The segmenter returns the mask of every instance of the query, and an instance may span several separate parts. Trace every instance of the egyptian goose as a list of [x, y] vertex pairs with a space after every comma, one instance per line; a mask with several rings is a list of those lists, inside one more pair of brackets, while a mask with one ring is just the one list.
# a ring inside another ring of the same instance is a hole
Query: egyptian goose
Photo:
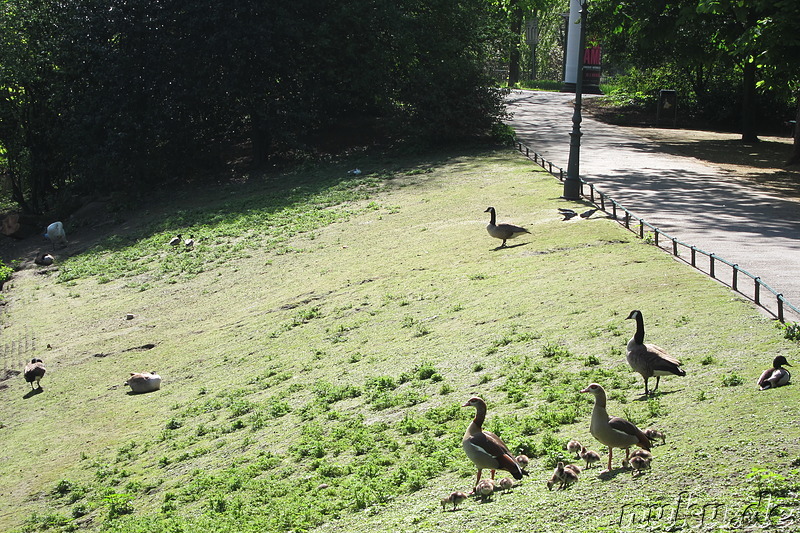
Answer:
[[476, 407], [476, 415], [467, 428], [462, 441], [462, 446], [468, 457], [478, 469], [476, 483], [480, 482], [483, 469], [491, 469], [491, 478], [493, 481], [497, 469], [507, 470], [515, 479], [520, 480], [527, 474], [512, 455], [505, 443], [496, 435], [491, 432], [481, 429], [487, 412], [486, 402], [478, 397], [472, 397], [461, 407]]
[[575, 440], [570, 440], [566, 446], [567, 451], [576, 455], [579, 456], [581, 451], [582, 445], [579, 441]]
[[645, 470], [651, 468], [651, 465], [650, 465], [652, 457], [648, 458], [640, 456], [632, 456], [630, 459], [629, 464], [632, 471], [632, 476], [640, 474]]
[[586, 462], [586, 468], [590, 468], [594, 464], [600, 462], [600, 456], [598, 452], [588, 449], [583, 445], [579, 453], [579, 457]]
[[468, 496], [467, 494], [461, 491], [454, 491], [449, 495], [441, 500], [443, 510], [445, 510], [446, 505], [452, 503], [453, 505], [453, 511], [455, 511], [458, 505], [465, 500]]
[[32, 390], [34, 389], [34, 381], [39, 389], [42, 390], [40, 382], [41, 378], [45, 375], [46, 370], [43, 361], [38, 358], [34, 358], [25, 366], [23, 374], [25, 381], [31, 384]]
[[661, 445], [665, 444], [665, 434], [663, 431], [652, 428], [649, 428], [644, 430], [645, 435], [647, 436], [649, 440], [653, 443], [653, 441], [658, 439], [661, 440]]
[[505, 477], [500, 479], [497, 483], [499, 489], [505, 492], [509, 492], [513, 488], [514, 484], [512, 479], [508, 477]]
[[145, 393], [154, 391], [160, 389], [162, 379], [158, 374], [145, 372], [146, 373], [131, 373], [129, 378], [123, 385], [130, 386], [133, 393]]
[[774, 359], [772, 368], [765, 370], [759, 378], [758, 383], [760, 390], [764, 390], [788, 384], [791, 378], [789, 371], [781, 367], [786, 366], [791, 366], [784, 356], [780, 355]]
[[490, 221], [487, 227], [487, 232], [491, 237], [502, 240], [501, 248], [506, 246], [506, 240], [514, 238], [522, 234], [530, 233], [527, 229], [507, 223], [496, 224], [496, 212], [494, 207], [489, 207], [484, 211], [490, 213]]
[[493, 493], [495, 489], [495, 485], [493, 480], [483, 479], [477, 483], [473, 493], [482, 499], [481, 500], [485, 502]]
[[590, 433], [600, 442], [608, 447], [608, 466], [606, 472], [611, 470], [613, 448], [624, 448], [628, 459], [630, 446], [637, 445], [646, 450], [650, 450], [650, 442], [646, 435], [632, 423], [620, 417], [610, 417], [606, 410], [606, 394], [602, 386], [595, 382], [579, 392], [594, 394], [595, 402], [591, 416]]
[[661, 376], [670, 375], [685, 376], [686, 372], [680, 368], [681, 362], [668, 354], [661, 348], [653, 344], [644, 344], [644, 337], [645, 332], [642, 312], [638, 310], [633, 310], [626, 319], [636, 319], [636, 330], [634, 335], [627, 344], [627, 361], [632, 369], [643, 376], [645, 384], [645, 395], [649, 395], [648, 384], [649, 378], [655, 376], [657, 380], [653, 393], [658, 387]]

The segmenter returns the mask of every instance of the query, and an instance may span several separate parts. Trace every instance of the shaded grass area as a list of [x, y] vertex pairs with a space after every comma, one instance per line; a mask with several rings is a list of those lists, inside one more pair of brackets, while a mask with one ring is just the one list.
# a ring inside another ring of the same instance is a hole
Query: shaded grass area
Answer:
[[[696, 504], [717, 503], [730, 512], [716, 522], [726, 528], [764, 495], [779, 499], [787, 510], [795, 503], [800, 432], [795, 424], [778, 425], [765, 434], [760, 416], [773, 410], [794, 421], [800, 413], [794, 386], [763, 393], [752, 386], [761, 368], [780, 352], [793, 362], [800, 349], [742, 299], [602, 218], [562, 222], [556, 207], [582, 207], [560, 199], [559, 183], [513, 152], [479, 152], [358, 161], [366, 177], [342, 182], [342, 169], [313, 169], [301, 176], [314, 192], [280, 205], [281, 188], [271, 184], [268, 194], [228, 199], [152, 221], [153, 230], [103, 243], [64, 269], [73, 276], [66, 284], [28, 271], [17, 274], [4, 321], [6, 338], [34, 336], [48, 368], [43, 393], [25, 398], [25, 382], [3, 388], [2, 436], [7, 445], [0, 465], [1, 529], [23, 531], [468, 531], [492, 527], [509, 531], [690, 530], [698, 517], [640, 519], [624, 513], [636, 506], [671, 506], [682, 496]], [[543, 485], [556, 461], [571, 460], [563, 446], [572, 437], [599, 448], [587, 431], [591, 400], [577, 391], [595, 380], [609, 392], [609, 412], [667, 432], [667, 444], [654, 448], [654, 470], [638, 478], [618, 469], [606, 478], [588, 470], [571, 490], [550, 492]], [[438, 500], [453, 490], [469, 490], [476, 473], [461, 449], [461, 436], [473, 413], [459, 406], [476, 393], [490, 405], [486, 427], [501, 436], [514, 451], [531, 455], [530, 476], [512, 491], [483, 504], [470, 500], [458, 512], [442, 512]], [[623, 319], [634, 307], [643, 310], [649, 339], [685, 361], [687, 378], [663, 378], [658, 396], [641, 399], [642, 382], [626, 365], [623, 353], [633, 325]], [[166, 236], [179, 232], [203, 236], [195, 252], [202, 266], [191, 274], [159, 274], [165, 256], [190, 254], [165, 249]], [[494, 204], [500, 219], [525, 226], [532, 232], [503, 250], [486, 234], [484, 208]], [[120, 385], [129, 371], [157, 370], [165, 380], [160, 392], [131, 396]], [[104, 266], [140, 256], [149, 267], [136, 273]], [[332, 218], [318, 218], [314, 211], [334, 211]]]

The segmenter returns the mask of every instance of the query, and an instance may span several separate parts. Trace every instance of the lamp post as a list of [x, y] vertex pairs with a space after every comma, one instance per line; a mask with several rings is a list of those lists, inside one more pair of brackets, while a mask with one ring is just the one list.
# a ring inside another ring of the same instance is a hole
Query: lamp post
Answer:
[[573, 127], [570, 133], [570, 147], [568, 161], [567, 176], [564, 182], [563, 198], [571, 200], [581, 200], [581, 186], [579, 170], [580, 162], [580, 139], [582, 135], [580, 127], [582, 119], [581, 114], [585, 41], [585, 33], [588, 10], [588, 0], [581, 0], [580, 5], [580, 34], [578, 50], [577, 71], [575, 86], [575, 99], [574, 110], [572, 119]]

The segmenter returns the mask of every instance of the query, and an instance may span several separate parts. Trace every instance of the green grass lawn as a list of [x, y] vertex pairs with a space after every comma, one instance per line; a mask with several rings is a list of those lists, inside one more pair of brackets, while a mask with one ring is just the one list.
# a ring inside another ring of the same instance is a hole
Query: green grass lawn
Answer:
[[[556, 208], [585, 206], [560, 199], [559, 182], [513, 151], [477, 151], [367, 157], [203, 192], [139, 223], [61, 264], [56, 272], [21, 271], [10, 281], [3, 321], [6, 363], [15, 369], [35, 355], [47, 363], [43, 394], [32, 395], [20, 376], [4, 381], [0, 394], [0, 531], [228, 532], [285, 531], [630, 531], [734, 530], [770, 520], [793, 524], [800, 459], [800, 395], [795, 385], [759, 393], [754, 380], [778, 353], [797, 363], [799, 347], [741, 298], [601, 216], [562, 222]], [[636, 478], [622, 469], [602, 478], [591, 468], [567, 491], [548, 491], [545, 484], [556, 461], [568, 459], [564, 444], [574, 437], [607, 456], [588, 432], [591, 399], [577, 392], [594, 381], [609, 392], [609, 413], [666, 431], [666, 445], [654, 447], [653, 470]], [[484, 503], [470, 499], [455, 512], [442, 512], [439, 500], [454, 490], [470, 490], [476, 473], [461, 448], [461, 437], [474, 412], [460, 406], [472, 395], [481, 395], [489, 405], [486, 427], [503, 437], [512, 450], [531, 455], [530, 475], [513, 490]], [[643, 401], [643, 381], [628, 368], [624, 351], [635, 324], [624, 319], [633, 308], [643, 310], [648, 337], [684, 362], [688, 376], [663, 378], [657, 395]], [[485, 232], [487, 205], [496, 206], [499, 218], [531, 230], [502, 250]], [[159, 392], [130, 396], [122, 385], [129, 372], [156, 371], [165, 379]], [[166, 245], [174, 233], [192, 234], [197, 243], [192, 251]], [[356, 178], [346, 172], [356, 166], [364, 172]]]

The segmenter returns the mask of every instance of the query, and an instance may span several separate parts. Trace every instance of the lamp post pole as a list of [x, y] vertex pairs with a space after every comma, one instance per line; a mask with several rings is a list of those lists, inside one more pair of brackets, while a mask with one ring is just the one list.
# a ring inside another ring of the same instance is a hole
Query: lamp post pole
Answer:
[[563, 198], [571, 200], [580, 200], [581, 184], [579, 171], [580, 161], [580, 141], [582, 134], [580, 126], [582, 119], [581, 113], [583, 81], [585, 34], [588, 10], [588, 0], [583, 0], [580, 4], [580, 35], [578, 51], [577, 74], [575, 89], [575, 98], [574, 111], [572, 119], [573, 127], [570, 133], [570, 147], [568, 161], [567, 176], [564, 182]]

